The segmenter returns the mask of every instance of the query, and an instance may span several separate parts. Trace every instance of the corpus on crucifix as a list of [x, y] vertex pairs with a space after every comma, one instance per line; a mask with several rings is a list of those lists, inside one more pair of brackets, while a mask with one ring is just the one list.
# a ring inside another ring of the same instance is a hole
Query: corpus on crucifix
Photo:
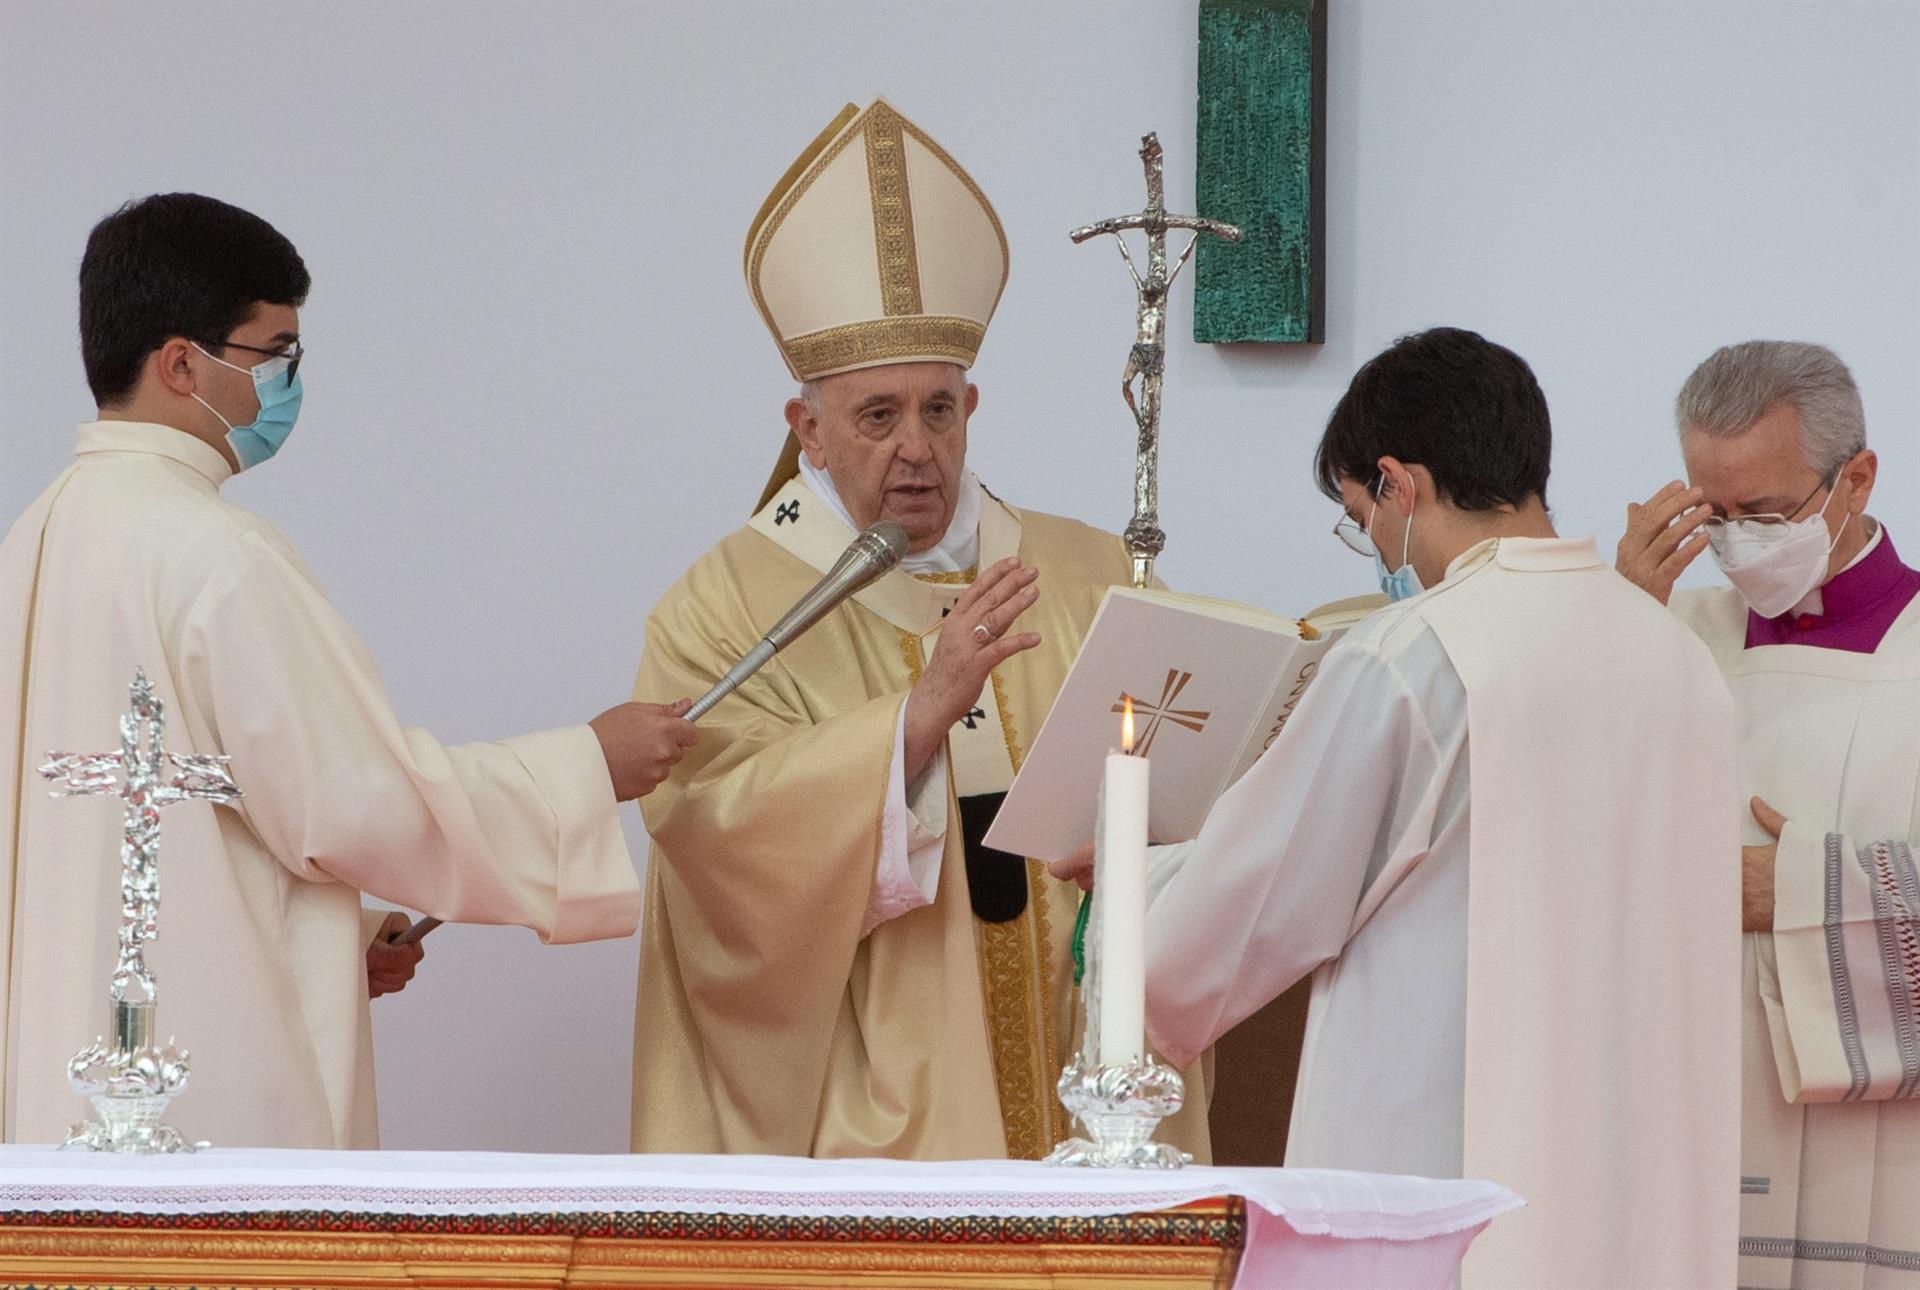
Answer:
[[[1165, 324], [1169, 291], [1204, 233], [1235, 243], [1243, 237], [1238, 227], [1197, 216], [1168, 214], [1165, 208], [1162, 151], [1155, 133], [1144, 135], [1139, 152], [1144, 167], [1148, 194], [1147, 208], [1136, 214], [1104, 219], [1072, 231], [1068, 236], [1077, 244], [1104, 234], [1113, 234], [1137, 291], [1138, 330], [1121, 379], [1122, 393], [1138, 429], [1134, 514], [1123, 535], [1132, 561], [1134, 586], [1143, 588], [1151, 585], [1153, 561], [1164, 548], [1165, 536], [1158, 523], [1157, 478], [1160, 400], [1165, 361]], [[1146, 233], [1147, 271], [1142, 277], [1121, 233], [1136, 229]], [[1167, 253], [1168, 229], [1192, 230], [1193, 235], [1170, 268]]]

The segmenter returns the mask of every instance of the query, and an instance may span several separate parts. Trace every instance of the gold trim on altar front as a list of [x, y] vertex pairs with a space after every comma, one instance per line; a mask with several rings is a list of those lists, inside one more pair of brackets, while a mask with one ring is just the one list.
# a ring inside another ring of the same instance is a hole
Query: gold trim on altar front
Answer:
[[[1160, 1213], [1101, 1220], [1060, 1219], [1062, 1225], [1100, 1224], [1099, 1236], [997, 1243], [961, 1240], [931, 1230], [925, 1240], [865, 1241], [826, 1236], [804, 1240], [491, 1234], [381, 1231], [380, 1225], [405, 1226], [405, 1216], [307, 1216], [318, 1221], [364, 1223], [371, 1231], [180, 1230], [177, 1224], [209, 1219], [154, 1217], [151, 1226], [128, 1227], [126, 1215], [97, 1215], [100, 1226], [0, 1225], [0, 1286], [116, 1290], [127, 1287], [350, 1290], [429, 1286], [482, 1290], [576, 1290], [885, 1286], [911, 1290], [1100, 1290], [1149, 1284], [1169, 1290], [1218, 1290], [1231, 1284], [1245, 1231], [1242, 1201], [1219, 1198]], [[1193, 1243], [1195, 1225], [1229, 1237], [1231, 1244]]]

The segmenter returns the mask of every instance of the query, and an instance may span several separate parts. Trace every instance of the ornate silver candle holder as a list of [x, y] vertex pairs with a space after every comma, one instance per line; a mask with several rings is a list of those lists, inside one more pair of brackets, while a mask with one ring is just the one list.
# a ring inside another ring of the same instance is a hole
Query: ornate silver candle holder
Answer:
[[1060, 1100], [1087, 1132], [1087, 1138], [1074, 1137], [1058, 1145], [1046, 1159], [1049, 1164], [1071, 1166], [1177, 1169], [1191, 1162], [1190, 1155], [1170, 1145], [1150, 1140], [1161, 1120], [1177, 1112], [1184, 1103], [1184, 1084], [1178, 1072], [1147, 1055], [1126, 1065], [1095, 1065], [1083, 1069], [1081, 1055], [1070, 1061], [1057, 1084]]
[[192, 1151], [209, 1144], [190, 1142], [160, 1121], [169, 1102], [186, 1089], [189, 1055], [170, 1041], [162, 1048], [153, 1041], [157, 986], [144, 960], [144, 944], [156, 937], [159, 902], [158, 852], [161, 808], [188, 799], [230, 804], [241, 797], [224, 757], [176, 755], [163, 750], [164, 708], [142, 670], [130, 686], [132, 709], [121, 718], [121, 750], [104, 754], [49, 754], [39, 773], [54, 783], [53, 796], [113, 795], [124, 807], [119, 953], [109, 990], [112, 1044], [99, 1037], [67, 1063], [69, 1080], [75, 1091], [90, 1100], [100, 1118], [73, 1126], [65, 1143], [102, 1151], [145, 1153]]
[[112, 1003], [114, 1041], [110, 1048], [98, 1039], [68, 1062], [71, 1087], [91, 1101], [99, 1119], [74, 1125], [63, 1145], [80, 1145], [92, 1150], [149, 1154], [197, 1150], [210, 1144], [189, 1142], [161, 1119], [169, 1102], [186, 1088], [189, 1071], [189, 1054], [171, 1043], [159, 1048], [152, 1043], [153, 1003], [120, 999]]

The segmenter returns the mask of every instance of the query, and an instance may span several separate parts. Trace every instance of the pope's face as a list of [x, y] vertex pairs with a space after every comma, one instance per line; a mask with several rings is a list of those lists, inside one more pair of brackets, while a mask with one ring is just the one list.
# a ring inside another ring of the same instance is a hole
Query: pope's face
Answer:
[[797, 398], [788, 405], [788, 420], [814, 468], [827, 471], [856, 525], [863, 528], [883, 518], [900, 523], [908, 535], [910, 552], [919, 553], [939, 544], [952, 521], [964, 468], [968, 419], [978, 404], [978, 392], [957, 364], [917, 361], [863, 369], [824, 378], [817, 389], [814, 407]]

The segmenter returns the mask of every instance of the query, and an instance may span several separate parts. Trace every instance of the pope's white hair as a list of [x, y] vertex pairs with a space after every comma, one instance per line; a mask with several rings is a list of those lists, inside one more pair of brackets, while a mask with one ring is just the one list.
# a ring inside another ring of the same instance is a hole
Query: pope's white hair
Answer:
[[1793, 407], [1800, 416], [1802, 454], [1823, 480], [1831, 480], [1843, 465], [1866, 447], [1863, 406], [1857, 387], [1845, 363], [1830, 349], [1812, 343], [1756, 340], [1722, 347], [1694, 370], [1675, 399], [1675, 419], [1681, 436], [1695, 430], [1721, 439], [1742, 434], [1768, 413], [1785, 404]]

